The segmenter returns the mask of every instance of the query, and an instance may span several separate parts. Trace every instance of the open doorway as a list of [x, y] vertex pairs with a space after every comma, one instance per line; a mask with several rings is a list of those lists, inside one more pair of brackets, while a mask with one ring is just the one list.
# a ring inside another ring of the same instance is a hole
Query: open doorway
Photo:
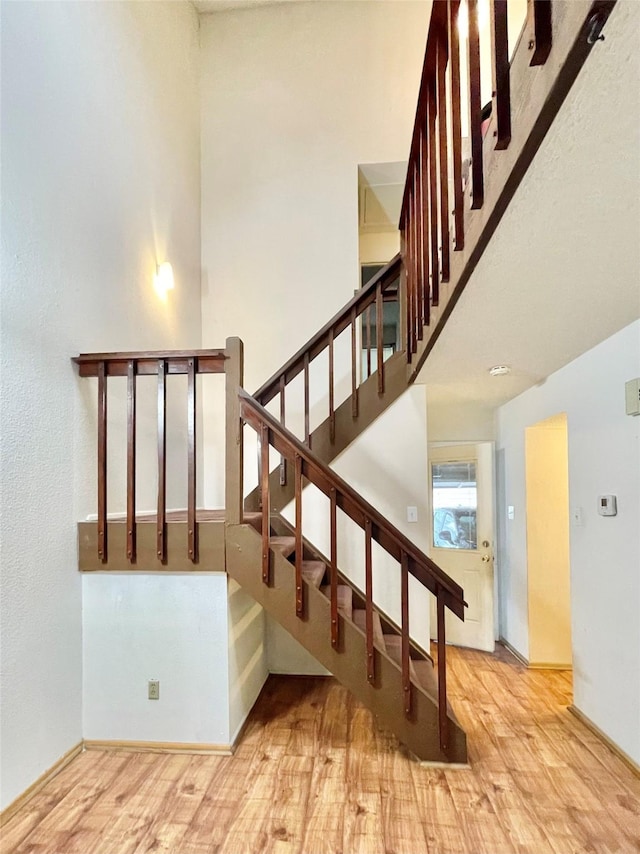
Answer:
[[529, 655], [529, 667], [571, 670], [572, 664], [570, 581], [568, 447], [567, 416], [562, 413], [527, 428], [525, 438], [526, 517], [527, 537]]

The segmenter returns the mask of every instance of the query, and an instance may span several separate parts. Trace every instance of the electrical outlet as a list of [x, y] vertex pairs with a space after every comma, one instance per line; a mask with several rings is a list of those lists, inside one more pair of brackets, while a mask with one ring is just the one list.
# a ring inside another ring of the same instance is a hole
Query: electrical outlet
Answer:
[[159, 700], [159, 680], [149, 680], [148, 685], [148, 700]]

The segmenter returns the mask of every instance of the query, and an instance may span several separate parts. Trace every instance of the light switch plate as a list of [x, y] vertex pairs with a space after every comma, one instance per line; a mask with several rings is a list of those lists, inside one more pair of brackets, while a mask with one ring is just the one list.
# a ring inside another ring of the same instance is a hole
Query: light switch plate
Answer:
[[418, 510], [416, 506], [407, 506], [407, 523], [418, 523]]

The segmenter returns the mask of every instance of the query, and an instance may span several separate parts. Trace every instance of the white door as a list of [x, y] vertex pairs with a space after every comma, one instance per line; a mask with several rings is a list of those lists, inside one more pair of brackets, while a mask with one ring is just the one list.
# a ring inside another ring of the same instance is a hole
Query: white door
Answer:
[[[463, 588], [467, 605], [464, 622], [446, 610], [446, 642], [456, 645], [488, 651], [494, 651], [494, 550], [493, 443], [485, 442], [477, 444], [429, 447], [429, 486], [431, 501], [430, 534], [430, 553], [433, 560]], [[432, 601], [431, 627], [436, 627], [435, 601]]]

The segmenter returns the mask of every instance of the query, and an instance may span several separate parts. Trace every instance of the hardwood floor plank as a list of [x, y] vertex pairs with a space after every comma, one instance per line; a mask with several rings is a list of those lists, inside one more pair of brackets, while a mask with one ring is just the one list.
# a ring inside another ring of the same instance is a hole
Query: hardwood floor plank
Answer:
[[34, 829], [15, 850], [16, 854], [37, 854], [54, 850], [71, 851], [78, 827], [84, 817], [93, 815], [93, 809], [101, 798], [109, 794], [113, 786], [117, 787], [123, 778], [127, 779], [129, 767], [133, 759], [132, 755], [113, 754], [101, 760], [98, 778], [90, 776], [83, 777], [77, 784]]
[[344, 812], [343, 835], [343, 850], [351, 854], [385, 854], [385, 849], [381, 817], [382, 807], [380, 789], [380, 774], [377, 760], [373, 718], [370, 712], [350, 697], [348, 744], [346, 755], [346, 778], [348, 782]]
[[321, 717], [318, 730], [318, 753], [314, 760], [310, 784], [306, 823], [301, 850], [322, 854], [338, 854], [342, 852], [344, 826], [343, 807], [347, 789], [346, 770], [346, 757], [348, 738], [348, 723], [349, 693], [341, 686], [337, 685], [329, 693], [321, 709]]
[[106, 753], [84, 752], [78, 756], [74, 762], [67, 766], [40, 791], [27, 802], [20, 812], [2, 826], [0, 830], [1, 851], [12, 851], [42, 822], [85, 776], [95, 776], [101, 774], [101, 766], [105, 764]]
[[383, 833], [387, 851], [412, 851], [416, 852], [428, 850], [411, 771], [411, 762], [398, 740], [392, 735], [377, 729], [375, 734], [378, 748], [378, 763], [380, 771]]
[[295, 756], [283, 756], [277, 771], [277, 784], [267, 817], [267, 828], [268, 840], [264, 850], [270, 854], [277, 854], [300, 851], [305, 833], [305, 819], [309, 797], [310, 783], [314, 761], [311, 756]]
[[66, 854], [132, 854], [149, 828], [156, 825], [155, 817], [162, 816], [161, 808], [165, 795], [174, 783], [176, 777], [184, 767], [186, 756], [166, 755], [155, 756], [155, 761], [148, 763], [142, 761], [146, 754], [135, 754], [135, 774], [127, 780], [123, 780], [122, 787], [111, 799], [116, 806], [111, 806], [105, 801], [94, 817], [94, 829], [87, 827], [80, 836], [75, 837], [71, 846], [62, 850]]
[[241, 803], [249, 788], [249, 779], [254, 766], [255, 745], [253, 753], [231, 763], [229, 758], [224, 758], [216, 769], [212, 771], [208, 788], [189, 825], [181, 844], [181, 854], [199, 854], [203, 850], [210, 851], [223, 842], [239, 810]]
[[160, 808], [163, 819], [161, 827], [150, 827], [139, 843], [133, 854], [143, 854], [148, 851], [161, 852], [175, 852], [181, 850], [182, 841], [206, 793], [211, 773], [211, 763], [208, 756], [192, 756], [182, 773], [177, 775], [174, 786], [169, 789]]

